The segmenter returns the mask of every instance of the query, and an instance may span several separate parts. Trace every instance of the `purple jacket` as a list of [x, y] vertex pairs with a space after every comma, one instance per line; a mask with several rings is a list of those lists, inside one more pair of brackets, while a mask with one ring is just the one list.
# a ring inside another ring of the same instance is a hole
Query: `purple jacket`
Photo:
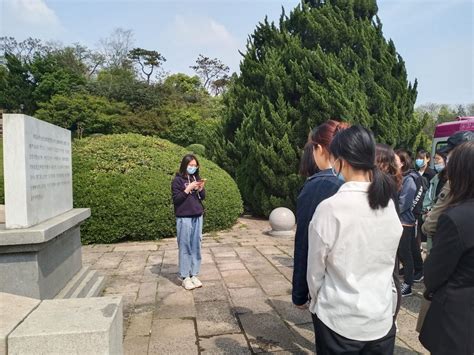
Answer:
[[190, 182], [194, 181], [194, 176], [197, 182], [201, 180], [198, 175], [190, 176], [188, 181], [188, 176], [183, 176], [177, 173], [171, 184], [172, 196], [174, 207], [176, 217], [195, 217], [203, 215], [204, 210], [203, 206], [201, 202], [205, 197], [205, 188], [201, 192], [193, 191], [187, 195], [184, 191]]

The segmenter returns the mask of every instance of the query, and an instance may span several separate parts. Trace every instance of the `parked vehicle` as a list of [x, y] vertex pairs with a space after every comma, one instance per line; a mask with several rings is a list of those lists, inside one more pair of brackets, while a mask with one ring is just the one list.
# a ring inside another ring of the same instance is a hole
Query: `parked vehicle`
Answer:
[[[474, 131], [474, 116], [464, 116], [466, 117], [457, 116], [456, 121], [441, 123], [436, 126], [432, 143], [431, 156], [434, 157], [436, 151], [445, 145], [446, 145], [447, 139], [453, 134], [459, 131]], [[434, 159], [430, 159], [430, 166], [433, 170], [434, 166]]]

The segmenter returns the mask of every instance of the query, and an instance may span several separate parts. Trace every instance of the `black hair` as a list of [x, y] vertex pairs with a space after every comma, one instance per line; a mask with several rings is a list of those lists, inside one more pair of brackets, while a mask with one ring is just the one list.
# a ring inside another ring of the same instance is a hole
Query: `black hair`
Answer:
[[309, 177], [313, 175], [318, 172], [319, 172], [319, 170], [314, 160], [313, 151], [314, 148], [312, 143], [306, 143], [303, 152], [300, 162], [299, 170], [299, 174], [304, 177]]
[[406, 176], [409, 172], [409, 171], [413, 169], [413, 164], [412, 159], [409, 152], [407, 150], [403, 149], [397, 149], [395, 152], [398, 156], [402, 164], [401, 171], [402, 171], [402, 175]]
[[429, 159], [431, 158], [431, 154], [427, 151], [423, 149], [420, 149], [417, 153], [416, 157], [419, 159]]
[[438, 173], [438, 177], [440, 181], [444, 184], [448, 179], [447, 168], [446, 169], [447, 161], [447, 156], [445, 152], [437, 150], [435, 154], [439, 155], [443, 160], [445, 167], [442, 171]]
[[357, 170], [367, 171], [371, 173], [371, 183], [368, 190], [368, 199], [370, 207], [373, 209], [385, 208], [388, 204], [391, 198], [395, 193], [397, 189], [394, 179], [380, 170], [375, 164], [375, 140], [371, 131], [359, 125], [355, 125], [336, 134], [330, 146], [330, 150], [334, 157], [343, 159], [352, 167]]
[[459, 145], [452, 150], [447, 167], [448, 174], [448, 178], [450, 182], [450, 205], [456, 205], [468, 200], [474, 198], [474, 190], [472, 187], [474, 184], [474, 141], [468, 141]]
[[182, 159], [178, 173], [179, 174], [183, 176], [184, 176], [188, 175], [187, 171], [187, 167], [189, 163], [193, 160], [195, 160], [198, 168], [195, 174], [197, 174], [199, 169], [199, 162], [195, 155], [191, 154], [186, 154]]

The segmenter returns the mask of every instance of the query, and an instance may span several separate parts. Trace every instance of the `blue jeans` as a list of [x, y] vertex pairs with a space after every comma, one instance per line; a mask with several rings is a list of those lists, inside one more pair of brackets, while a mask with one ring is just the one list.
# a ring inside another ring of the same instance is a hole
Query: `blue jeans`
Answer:
[[202, 236], [203, 216], [198, 217], [176, 217], [177, 237], [179, 252], [179, 272], [182, 279], [191, 276], [195, 276], [199, 274], [201, 262], [201, 240]]

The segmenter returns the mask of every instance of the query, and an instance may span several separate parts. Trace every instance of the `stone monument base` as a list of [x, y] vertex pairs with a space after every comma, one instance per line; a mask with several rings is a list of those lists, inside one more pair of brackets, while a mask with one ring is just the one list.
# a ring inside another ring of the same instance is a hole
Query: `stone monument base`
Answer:
[[[57, 296], [67, 286], [71, 279], [77, 281], [74, 285], [79, 286], [83, 280], [89, 290], [83, 291], [75, 289], [71, 292], [67, 291], [59, 298], [72, 297], [84, 297], [88, 295], [91, 288], [97, 283], [103, 284], [103, 279], [98, 278], [96, 272], [91, 272], [87, 269], [81, 271], [82, 267], [82, 261], [80, 231], [80, 224], [90, 216], [90, 208], [73, 209], [29, 228], [19, 229], [6, 229], [3, 224], [0, 233], [0, 291], [12, 294], [39, 299], [51, 299]], [[75, 275], [81, 276], [78, 280], [74, 279]], [[94, 291], [90, 295], [96, 295]]]
[[122, 347], [123, 327], [122, 300], [120, 296], [116, 296], [81, 299], [58, 299], [42, 301], [8, 294], [0, 292], [0, 319], [7, 320], [0, 327], [0, 354], [101, 354], [120, 355], [123, 351]]

